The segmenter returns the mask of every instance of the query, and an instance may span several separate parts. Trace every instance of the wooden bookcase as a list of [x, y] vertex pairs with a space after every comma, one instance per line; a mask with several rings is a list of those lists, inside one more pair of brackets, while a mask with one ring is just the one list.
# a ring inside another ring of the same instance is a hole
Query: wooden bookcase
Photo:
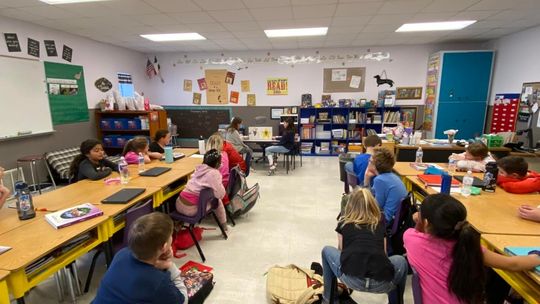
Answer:
[[97, 134], [97, 138], [103, 142], [104, 148], [108, 155], [121, 154], [125, 142], [130, 139], [136, 136], [144, 136], [152, 139], [158, 129], [167, 129], [167, 116], [166, 111], [162, 110], [144, 111], [104, 111], [96, 110], [95, 115]]

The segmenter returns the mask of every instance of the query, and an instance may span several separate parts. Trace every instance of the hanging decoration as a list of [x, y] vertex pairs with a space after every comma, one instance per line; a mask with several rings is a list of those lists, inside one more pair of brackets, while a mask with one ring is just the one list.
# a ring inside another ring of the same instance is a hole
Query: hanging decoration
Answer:
[[[383, 70], [381, 74], [381, 75], [375, 75], [374, 78], [376, 79], [377, 87], [378, 87], [383, 84], [387, 84], [391, 87], [393, 87], [394, 83], [394, 81], [390, 79], [387, 78], [387, 75], [385, 70]], [[385, 78], [381, 78], [382, 75], [383, 75], [383, 73]]]

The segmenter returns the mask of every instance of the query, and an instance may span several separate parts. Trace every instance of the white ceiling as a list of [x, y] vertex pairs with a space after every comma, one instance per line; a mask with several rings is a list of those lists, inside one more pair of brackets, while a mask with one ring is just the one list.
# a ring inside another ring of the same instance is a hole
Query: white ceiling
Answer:
[[[411, 44], [419, 44], [454, 41], [476, 41], [496, 38], [540, 24], [540, 0], [114, 0], [102, 2], [55, 5], [48, 5], [37, 0], [0, 0], [0, 15], [25, 21], [143, 52], [245, 50], [283, 49]], [[403, 22], [418, 22], [474, 19], [479, 21], [462, 31], [414, 33], [394, 33]], [[263, 29], [329, 26], [328, 36], [299, 38], [266, 38]], [[170, 33], [175, 32], [197, 32], [206, 37], [206, 41], [178, 42], [154, 42], [141, 38], [139, 34]]]

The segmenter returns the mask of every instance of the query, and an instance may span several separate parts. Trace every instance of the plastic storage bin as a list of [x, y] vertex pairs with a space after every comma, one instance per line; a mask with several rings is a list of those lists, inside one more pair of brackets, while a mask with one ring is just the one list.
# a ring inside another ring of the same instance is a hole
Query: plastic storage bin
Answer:
[[483, 135], [483, 137], [486, 141], [486, 145], [490, 148], [498, 147], [502, 147], [503, 145], [504, 139], [502, 136], [496, 135]]

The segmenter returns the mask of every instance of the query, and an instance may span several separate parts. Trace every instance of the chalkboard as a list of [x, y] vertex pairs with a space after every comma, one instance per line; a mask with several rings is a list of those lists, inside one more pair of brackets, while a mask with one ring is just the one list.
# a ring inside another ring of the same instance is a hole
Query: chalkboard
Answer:
[[217, 131], [220, 124], [226, 124], [230, 123], [231, 117], [231, 109], [228, 107], [184, 107], [166, 106], [165, 109], [169, 118], [171, 118], [172, 123], [178, 126], [178, 138], [189, 139], [195, 139], [200, 137], [201, 135], [205, 138], [207, 138]]

